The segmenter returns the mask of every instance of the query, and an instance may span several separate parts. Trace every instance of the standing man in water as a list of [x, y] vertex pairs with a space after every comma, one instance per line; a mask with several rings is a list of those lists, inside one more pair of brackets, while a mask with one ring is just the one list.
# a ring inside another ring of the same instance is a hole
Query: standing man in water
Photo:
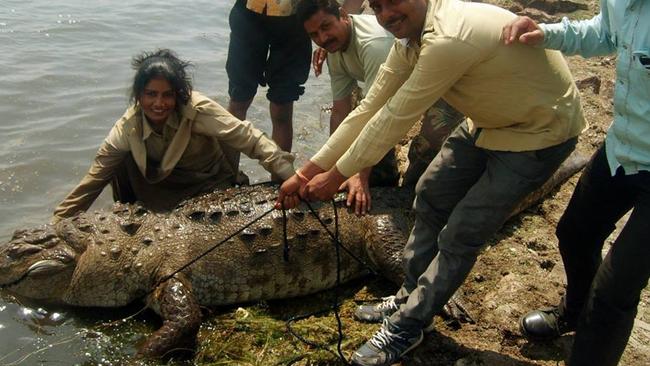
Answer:
[[361, 307], [356, 311], [365, 319], [384, 320], [381, 328], [353, 355], [352, 360], [356, 365], [391, 365], [422, 341], [423, 331], [463, 282], [473, 266], [483, 245], [502, 225], [519, 202], [547, 180], [574, 148], [579, 134], [586, 126], [577, 89], [564, 58], [559, 52], [521, 46], [506, 46], [501, 39], [502, 27], [517, 16], [496, 6], [453, 0], [370, 0], [369, 4], [381, 25], [398, 38], [362, 104], [349, 115], [316, 155], [282, 185], [277, 206], [292, 207], [298, 203], [298, 196], [313, 200], [330, 199], [344, 180], [376, 162], [401, 139], [427, 108], [441, 97], [468, 118], [450, 136], [417, 183], [414, 209], [416, 220], [404, 250], [405, 281], [396, 295], [377, 305]]
[[[267, 98], [270, 102], [270, 113], [272, 124], [272, 138], [284, 151], [291, 152], [293, 133], [292, 121], [293, 115], [293, 104], [304, 91], [303, 85], [308, 77], [311, 55], [311, 43], [295, 17], [295, 0], [236, 0], [229, 17], [231, 33], [226, 68], [229, 79], [229, 89], [230, 101], [227, 110], [238, 118], [244, 120], [259, 85], [268, 86]], [[347, 0], [346, 4], [352, 9], [359, 9], [363, 0]]]
[[[378, 23], [374, 15], [349, 15], [336, 0], [301, 0], [297, 7], [297, 17], [314, 43], [325, 50], [331, 83], [333, 104], [330, 121], [330, 132], [332, 134], [354, 107], [352, 93], [360, 81], [364, 83], [366, 93], [372, 84], [381, 66], [386, 59], [395, 41], [394, 37]], [[426, 111], [422, 124], [421, 134], [414, 139], [409, 150], [409, 166], [404, 179], [404, 185], [414, 185], [428, 164], [437, 153], [444, 140], [454, 128], [458, 126], [464, 117], [441, 99], [433, 107]], [[344, 187], [349, 190], [348, 205], [355, 204], [356, 214], [365, 214], [371, 207], [371, 199], [369, 185], [397, 185], [397, 164], [394, 149], [391, 149], [376, 166], [362, 170], [344, 183]], [[313, 57], [314, 69], [318, 75], [322, 66], [323, 58], [318, 58], [318, 50]], [[426, 163], [417, 158], [421, 155], [425, 155]]]
[[[604, 144], [597, 151], [583, 173], [566, 210], [558, 224], [556, 233], [567, 277], [566, 293], [557, 307], [537, 310], [525, 315], [520, 322], [522, 332], [532, 339], [552, 339], [575, 329], [576, 333], [568, 363], [572, 366], [613, 366], [618, 364], [632, 331], [641, 292], [647, 285], [650, 274], [650, 157], [650, 3], [642, 0], [601, 0], [600, 5], [601, 13], [588, 21], [570, 22], [565, 17], [560, 24], [538, 25], [528, 17], [516, 18], [503, 29], [503, 39], [514, 48], [520, 43], [559, 50], [568, 55], [579, 54], [585, 57], [617, 53], [617, 80], [614, 95], [614, 120], [608, 131]], [[604, 259], [601, 254], [604, 243], [615, 228], [616, 222], [631, 209], [632, 213]]]

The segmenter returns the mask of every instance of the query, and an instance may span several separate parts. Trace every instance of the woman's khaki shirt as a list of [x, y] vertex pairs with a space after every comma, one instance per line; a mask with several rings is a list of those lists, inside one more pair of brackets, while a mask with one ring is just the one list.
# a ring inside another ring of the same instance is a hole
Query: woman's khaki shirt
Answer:
[[[130, 154], [141, 175], [140, 180], [154, 188], [160, 182], [173, 181], [177, 186], [190, 187], [189, 191], [201, 191], [205, 187], [223, 187], [237, 183], [239, 152], [259, 161], [264, 168], [280, 179], [286, 179], [294, 173], [293, 163], [294, 157], [289, 153], [283, 151], [269, 138], [249, 122], [239, 120], [217, 103], [197, 92], [193, 92], [191, 99], [179, 112], [168, 119], [161, 134], [156, 134], [145, 120], [141, 108], [137, 105], [130, 107], [116, 123], [100, 147], [88, 172], [81, 181], [58, 206], [54, 212], [55, 219], [72, 216], [79, 211], [87, 210], [104, 188], [114, 177], [116, 173]], [[166, 192], [157, 199], [163, 200], [179, 198], [166, 196], [170, 192]], [[180, 195], [188, 189], [178, 189]], [[194, 185], [201, 189], [192, 189]]]

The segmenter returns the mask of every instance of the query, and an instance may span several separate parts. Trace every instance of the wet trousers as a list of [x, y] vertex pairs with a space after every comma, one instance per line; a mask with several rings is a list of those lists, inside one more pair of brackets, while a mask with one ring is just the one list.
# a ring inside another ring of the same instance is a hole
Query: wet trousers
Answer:
[[[604, 144], [594, 155], [582, 175], [566, 210], [557, 226], [557, 235], [567, 277], [567, 291], [561, 307], [563, 315], [569, 319], [578, 318], [578, 325], [569, 362], [569, 366], [612, 366], [617, 364], [625, 348], [633, 326], [641, 291], [646, 287], [650, 273], [650, 195], [650, 172], [645, 171], [626, 176], [621, 167], [612, 177], [607, 161]], [[614, 231], [616, 222], [631, 209], [630, 217], [603, 260], [601, 254], [605, 240]]]
[[390, 321], [400, 327], [423, 327], [440, 311], [468, 275], [484, 243], [502, 226], [518, 203], [528, 194], [541, 186], [555, 171], [573, 150], [577, 139], [573, 138], [558, 145], [539, 150], [518, 152], [494, 151], [475, 146], [477, 135], [469, 132], [467, 122], [463, 122], [449, 137], [417, 183], [414, 204], [416, 220], [404, 250], [403, 259], [405, 281], [396, 296], [396, 303], [400, 304], [400, 309], [391, 316]]
[[232, 174], [214, 175], [197, 173], [189, 174], [174, 171], [165, 179], [157, 183], [150, 183], [143, 176], [130, 153], [120, 167], [116, 169], [115, 177], [110, 181], [114, 202], [131, 203], [139, 202], [146, 208], [158, 212], [163, 212], [172, 210], [182, 201], [200, 194], [211, 192], [216, 189], [230, 187], [235, 184]]

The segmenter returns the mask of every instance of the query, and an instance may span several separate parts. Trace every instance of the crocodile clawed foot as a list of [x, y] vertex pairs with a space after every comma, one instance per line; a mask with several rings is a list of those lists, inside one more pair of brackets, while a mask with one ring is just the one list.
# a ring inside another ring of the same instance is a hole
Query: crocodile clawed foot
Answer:
[[201, 313], [200, 308], [191, 290], [191, 286], [185, 276], [179, 273], [161, 283], [153, 293], [149, 295], [147, 301], [149, 306], [159, 314], [163, 320], [163, 325], [149, 336], [139, 348], [136, 357], [143, 358], [164, 358], [183, 351], [192, 350], [201, 321]]
[[439, 315], [444, 319], [445, 323], [452, 328], [459, 329], [463, 323], [467, 323], [474, 324], [475, 322], [467, 310], [463, 300], [459, 297], [461, 296], [455, 294], [455, 295], [451, 297]]

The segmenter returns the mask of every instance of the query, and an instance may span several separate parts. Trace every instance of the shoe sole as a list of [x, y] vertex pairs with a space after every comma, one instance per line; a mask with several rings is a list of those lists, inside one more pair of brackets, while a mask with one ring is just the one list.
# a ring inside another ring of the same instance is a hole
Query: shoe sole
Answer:
[[[400, 361], [406, 354], [421, 344], [424, 338], [424, 332], [420, 332], [419, 338], [410, 346], [403, 352], [401, 354], [397, 359], [389, 363], [385, 364], [384, 365], [384, 366], [393, 365]], [[354, 358], [350, 360], [352, 365], [363, 366], [363, 364], [356, 362]]]
[[[429, 334], [435, 331], [436, 330], [435, 325], [433, 321], [432, 321], [427, 325], [422, 329], [422, 330], [424, 334]], [[355, 316], [352, 317], [357, 321], [369, 324], [380, 324], [382, 323], [384, 319], [375, 321], [368, 320], [359, 318]]]
[[417, 341], [403, 352], [395, 362], [396, 362], [402, 359], [405, 354], [406, 354], [421, 344], [423, 340], [424, 336], [424, 332], [422, 331]]
[[[355, 314], [353, 314], [353, 319], [360, 322], [371, 324], [381, 324], [386, 317], [383, 318], [378, 320], [371, 320], [360, 318]], [[435, 325], [433, 320], [432, 318], [431, 322], [426, 325], [422, 330], [424, 334], [429, 334], [435, 331]]]
[[383, 317], [380, 319], [366, 319], [358, 317], [355, 312], [355, 314], [353, 314], [353, 318], [357, 321], [365, 323], [373, 323], [380, 324], [382, 323], [384, 319]]

